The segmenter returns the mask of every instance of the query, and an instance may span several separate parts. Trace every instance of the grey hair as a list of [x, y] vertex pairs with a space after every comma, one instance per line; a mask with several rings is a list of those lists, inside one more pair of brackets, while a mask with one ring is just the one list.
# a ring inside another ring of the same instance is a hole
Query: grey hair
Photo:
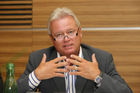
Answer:
[[64, 7], [62, 8], [57, 8], [52, 12], [48, 21], [48, 34], [51, 35], [50, 23], [54, 20], [58, 19], [65, 16], [69, 16], [68, 15], [73, 17], [78, 27], [80, 27], [80, 23], [78, 19], [74, 13], [72, 12], [73, 11], [68, 8]]

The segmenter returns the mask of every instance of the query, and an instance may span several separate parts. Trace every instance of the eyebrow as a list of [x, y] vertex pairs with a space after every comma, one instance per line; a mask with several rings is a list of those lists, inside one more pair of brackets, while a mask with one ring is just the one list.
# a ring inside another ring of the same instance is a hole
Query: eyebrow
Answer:
[[[76, 30], [72, 28], [69, 29], [65, 31], [67, 32], [71, 30]], [[55, 34], [64, 33], [62, 32], [55, 32], [57, 33], [53, 33]]]

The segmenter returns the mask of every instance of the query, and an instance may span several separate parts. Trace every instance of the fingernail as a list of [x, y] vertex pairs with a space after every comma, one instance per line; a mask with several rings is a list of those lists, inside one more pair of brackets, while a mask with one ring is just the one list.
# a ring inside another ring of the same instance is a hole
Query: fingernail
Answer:
[[66, 60], [67, 61], [69, 61], [68, 57]]

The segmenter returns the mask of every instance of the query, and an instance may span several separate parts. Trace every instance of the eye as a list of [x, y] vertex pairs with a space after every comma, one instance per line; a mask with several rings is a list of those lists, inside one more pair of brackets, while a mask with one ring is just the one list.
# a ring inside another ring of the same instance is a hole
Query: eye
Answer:
[[55, 35], [56, 38], [60, 38], [63, 37], [63, 34], [60, 33]]
[[70, 30], [66, 33], [69, 35], [73, 35], [74, 34], [74, 30]]

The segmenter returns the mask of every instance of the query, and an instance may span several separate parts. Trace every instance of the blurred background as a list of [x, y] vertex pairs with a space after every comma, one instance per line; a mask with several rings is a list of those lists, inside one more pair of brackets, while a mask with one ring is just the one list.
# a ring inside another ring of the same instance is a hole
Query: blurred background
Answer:
[[114, 59], [116, 68], [120, 74], [126, 81], [132, 89], [134, 93], [140, 93], [140, 36], [140, 0], [0, 0], [0, 65], [2, 73], [3, 78], [5, 81], [5, 62], [15, 62], [15, 76], [17, 80], [23, 72], [28, 61], [29, 54], [33, 51], [51, 46], [52, 44], [50, 41], [47, 31], [47, 24], [48, 18], [50, 14], [55, 8], [60, 7], [67, 7], [73, 10], [79, 19], [80, 20], [83, 32], [83, 38], [82, 42], [91, 46], [105, 50], [113, 54]]

